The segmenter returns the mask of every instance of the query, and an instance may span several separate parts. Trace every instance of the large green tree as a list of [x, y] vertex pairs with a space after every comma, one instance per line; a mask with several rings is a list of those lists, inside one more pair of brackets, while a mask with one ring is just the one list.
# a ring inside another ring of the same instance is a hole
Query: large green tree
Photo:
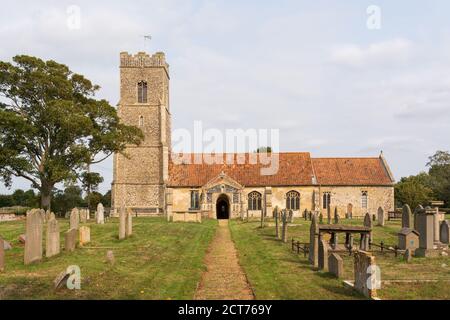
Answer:
[[414, 208], [421, 204], [422, 205], [426, 205], [433, 197], [433, 191], [430, 186], [431, 181], [429, 175], [424, 172], [415, 176], [403, 177], [395, 186], [395, 196], [397, 203], [397, 205], [401, 206], [407, 204], [412, 208]]
[[127, 144], [139, 144], [143, 138], [143, 132], [138, 128], [120, 123], [116, 110], [105, 100], [95, 100], [95, 94], [100, 88], [81, 75], [71, 72], [67, 66], [51, 60], [45, 61], [35, 57], [21, 55], [13, 57], [13, 63], [0, 62], [0, 132], [0, 178], [10, 187], [13, 176], [21, 177], [31, 182], [32, 187], [38, 189], [41, 195], [41, 206], [47, 209], [50, 205], [52, 190], [57, 183], [79, 177], [87, 166], [102, 161], [115, 152], [123, 152]]
[[433, 190], [436, 199], [445, 201], [448, 207], [450, 204], [450, 153], [447, 151], [437, 151], [433, 156], [429, 157], [429, 162], [426, 164], [429, 168], [429, 175], [431, 178], [431, 186]]

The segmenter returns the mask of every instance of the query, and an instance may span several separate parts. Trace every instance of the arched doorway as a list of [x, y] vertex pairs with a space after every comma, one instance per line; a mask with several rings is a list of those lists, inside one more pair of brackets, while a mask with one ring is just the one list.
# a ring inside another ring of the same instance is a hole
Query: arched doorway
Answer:
[[227, 196], [225, 195], [220, 195], [217, 200], [216, 205], [216, 213], [217, 219], [229, 219], [229, 201]]

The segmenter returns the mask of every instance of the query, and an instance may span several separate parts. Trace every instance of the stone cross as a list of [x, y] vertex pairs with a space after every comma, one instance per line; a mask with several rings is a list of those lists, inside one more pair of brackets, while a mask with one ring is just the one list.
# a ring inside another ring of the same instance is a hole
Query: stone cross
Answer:
[[67, 252], [71, 252], [75, 250], [77, 241], [78, 230], [76, 229], [69, 229], [65, 234], [65, 251]]
[[5, 271], [5, 252], [4, 245], [4, 241], [0, 236], [0, 273]]
[[412, 213], [410, 208], [408, 204], [405, 204], [402, 208], [402, 228], [412, 228]]
[[77, 208], [73, 208], [70, 214], [70, 225], [69, 229], [74, 229], [78, 230], [79, 226], [80, 214], [78, 209]]
[[448, 220], [445, 220], [441, 223], [440, 228], [440, 242], [445, 244], [449, 244], [450, 242], [450, 224]]
[[384, 226], [385, 224], [385, 216], [384, 211], [382, 207], [379, 207], [377, 212], [378, 220], [378, 226]]
[[342, 278], [343, 276], [344, 271], [343, 266], [343, 259], [336, 253], [332, 253], [328, 259], [328, 271], [334, 275], [338, 278]]
[[318, 268], [318, 261], [319, 233], [319, 228], [316, 220], [317, 218], [315, 213], [312, 217], [312, 219], [310, 229], [310, 240], [309, 257], [309, 261], [313, 266], [314, 268]]
[[91, 241], [90, 236], [90, 228], [86, 226], [81, 226], [79, 230], [79, 242], [80, 246], [84, 246], [83, 245], [88, 243]]
[[53, 217], [52, 217], [48, 220], [47, 224], [46, 241], [46, 257], [49, 258], [53, 256], [58, 255], [60, 252], [60, 233], [59, 224], [57, 220]]
[[24, 264], [26, 265], [35, 262], [41, 261], [43, 253], [42, 243], [43, 237], [43, 222], [41, 212], [39, 209], [33, 209], [27, 213], [26, 222], [26, 236], [24, 258]]
[[97, 204], [96, 219], [96, 223], [99, 224], [104, 224], [104, 207], [102, 203], [101, 202]]
[[128, 207], [126, 218], [126, 228], [125, 233], [126, 237], [130, 237], [132, 234], [132, 221], [133, 211], [129, 208]]
[[318, 269], [323, 271], [328, 272], [328, 245], [326, 241], [322, 239], [322, 240], [319, 241], [318, 260]]
[[125, 238], [126, 236], [126, 213], [125, 208], [123, 205], [120, 207], [119, 216], [119, 240], [121, 240]]
[[[375, 281], [379, 280], [376, 276], [371, 273], [376, 270], [375, 265], [375, 257], [370, 253], [363, 251], [356, 251], [354, 255], [354, 278], [355, 276], [354, 288], [365, 296], [369, 298], [376, 298], [377, 294], [376, 290], [379, 285]], [[367, 285], [370, 283], [371, 284], [371, 288]]]

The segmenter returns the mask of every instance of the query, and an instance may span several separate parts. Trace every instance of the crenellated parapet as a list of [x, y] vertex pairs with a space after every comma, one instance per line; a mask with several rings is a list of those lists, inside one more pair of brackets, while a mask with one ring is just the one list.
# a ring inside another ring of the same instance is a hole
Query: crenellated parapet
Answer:
[[146, 67], [164, 67], [168, 71], [169, 66], [165, 59], [165, 54], [162, 52], [157, 52], [152, 55], [150, 55], [144, 52], [138, 52], [137, 54], [133, 55], [126, 52], [120, 52], [120, 67], [140, 67], [138, 68]]

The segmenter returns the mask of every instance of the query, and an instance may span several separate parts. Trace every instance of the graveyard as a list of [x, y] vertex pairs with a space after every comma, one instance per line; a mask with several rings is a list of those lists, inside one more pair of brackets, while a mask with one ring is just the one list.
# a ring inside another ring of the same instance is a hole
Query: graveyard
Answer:
[[[43, 256], [41, 262], [24, 265], [24, 245], [18, 241], [20, 235], [25, 233], [25, 220], [11, 221], [0, 223], [0, 234], [11, 243], [12, 249], [5, 251], [5, 269], [0, 274], [0, 300], [11, 299], [178, 299], [192, 299], [199, 278], [203, 270], [203, 259], [208, 244], [214, 233], [216, 221], [208, 221], [196, 225], [180, 224], [170, 224], [163, 218], [133, 218], [133, 235], [124, 240], [119, 240], [119, 218], [112, 218], [104, 224], [98, 224], [92, 220], [79, 225], [90, 228], [90, 242], [81, 247], [78, 242], [74, 251], [66, 252], [64, 245], [64, 235], [69, 228], [69, 219], [58, 219], [61, 239], [61, 253], [50, 258]], [[54, 290], [54, 279], [70, 265], [78, 265], [81, 271], [81, 290]], [[113, 255], [113, 262], [106, 255], [111, 251]], [[45, 247], [45, 231], [43, 242]]]

